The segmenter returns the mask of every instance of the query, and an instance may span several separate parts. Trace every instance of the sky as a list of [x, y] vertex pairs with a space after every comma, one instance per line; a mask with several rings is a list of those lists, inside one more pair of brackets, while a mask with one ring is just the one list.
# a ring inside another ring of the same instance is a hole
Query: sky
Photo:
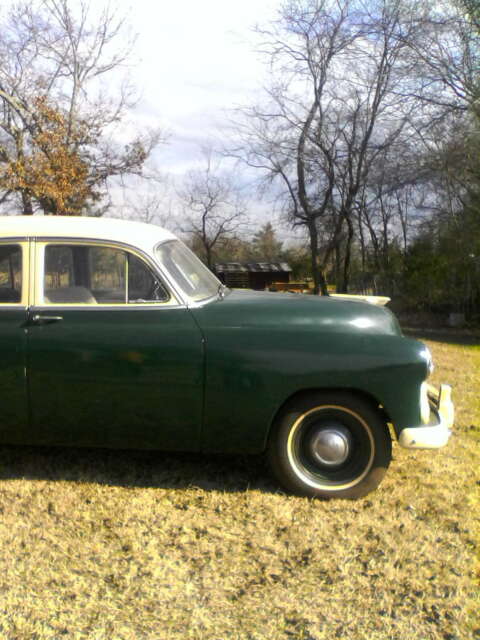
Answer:
[[[265, 25], [275, 18], [281, 0], [185, 0], [181, 2], [138, 0], [133, 6], [130, 0], [115, 0], [118, 11], [127, 15], [127, 20], [137, 37], [133, 57], [132, 78], [141, 96], [135, 112], [136, 125], [143, 127], [161, 127], [168, 135], [168, 143], [159, 148], [154, 158], [156, 167], [169, 178], [170, 188], [165, 193], [166, 198], [170, 197], [169, 210], [173, 215], [162, 216], [159, 221], [179, 232], [182, 214], [175, 194], [185, 172], [202, 164], [201, 146], [210, 142], [222, 146], [232, 109], [241, 104], [250, 104], [260, 97], [262, 88], [268, 81], [268, 65], [257, 52], [259, 37], [253, 30], [256, 25]], [[271, 200], [260, 200], [251, 187], [251, 198], [248, 206], [251, 222], [248, 229], [255, 229], [269, 221], [279, 223], [279, 217]], [[238, 170], [239, 179], [244, 183], [252, 182], [259, 175], [245, 167]], [[116, 192], [114, 200], [123, 203], [123, 215], [132, 216], [128, 200], [132, 197]], [[288, 244], [293, 232], [284, 225], [279, 225], [278, 236]], [[156, 187], [144, 187], [145, 201]]]
[[[139, 130], [160, 128], [167, 136], [167, 142], [159, 147], [153, 157], [153, 166], [165, 176], [168, 187], [127, 181], [127, 191], [115, 184], [110, 190], [117, 214], [123, 217], [135, 215], [131, 203], [135, 198], [148, 200], [154, 191], [162, 191], [166, 204], [164, 213], [180, 213], [176, 192], [186, 171], [202, 165], [201, 146], [206, 144], [221, 145], [233, 109], [242, 104], [251, 104], [259, 99], [263, 87], [268, 83], [268, 66], [257, 51], [259, 36], [253, 31], [256, 25], [266, 26], [275, 16], [282, 0], [147, 0], [110, 0], [110, 7], [120, 16], [125, 16], [125, 24], [136, 38], [128, 66], [128, 72], [139, 96], [138, 104], [120, 133], [122, 141], [129, 142]], [[254, 191], [249, 207], [254, 226], [258, 226], [274, 219], [272, 202], [260, 201]], [[240, 182], [247, 183], [258, 176], [246, 167], [237, 172]], [[88, 0], [91, 16], [108, 4], [109, 0]], [[1, 0], [0, 12], [5, 13], [14, 0]], [[110, 87], [106, 86], [107, 94], [118, 86], [114, 77], [110, 76]], [[74, 5], [80, 6], [81, 0], [68, 0]], [[99, 83], [109, 82], [106, 75]]]
[[158, 160], [165, 169], [174, 174], [181, 174], [195, 163], [198, 157], [198, 146], [211, 137], [217, 137], [228, 118], [227, 111], [239, 104], [252, 101], [266, 80], [267, 69], [254, 49], [257, 36], [252, 31], [256, 23], [266, 23], [274, 16], [280, 0], [185, 0], [181, 2], [138, 0], [133, 7], [128, 0], [116, 1], [120, 11], [128, 12], [128, 20], [137, 36], [134, 57], [137, 61], [133, 69], [132, 77], [142, 96], [135, 115], [142, 124], [163, 127], [169, 134], [168, 146], [161, 149]]

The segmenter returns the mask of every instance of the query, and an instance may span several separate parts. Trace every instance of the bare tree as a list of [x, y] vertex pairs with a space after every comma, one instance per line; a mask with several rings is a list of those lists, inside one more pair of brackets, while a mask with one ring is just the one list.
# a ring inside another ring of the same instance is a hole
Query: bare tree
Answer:
[[183, 220], [180, 225], [182, 232], [190, 234], [192, 240], [200, 245], [207, 267], [212, 268], [215, 249], [224, 239], [240, 230], [246, 223], [246, 202], [233, 174], [222, 169], [221, 161], [215, 161], [213, 151], [209, 148], [205, 148], [202, 152], [204, 167], [192, 170], [187, 173], [178, 194], [183, 205]]
[[401, 35], [412, 54], [412, 72], [417, 80], [409, 86], [416, 97], [428, 105], [441, 108], [440, 112], [435, 113], [430, 107], [426, 113], [427, 120], [435, 122], [439, 114], [447, 114], [451, 112], [473, 111], [480, 115], [478, 75], [479, 71], [479, 49], [478, 40], [480, 29], [480, 14], [477, 0], [437, 0], [433, 2], [425, 2], [415, 8], [415, 24], [412, 33]]
[[376, 273], [389, 271], [390, 252], [392, 248], [400, 248], [405, 255], [409, 242], [415, 233], [418, 219], [424, 214], [423, 202], [428, 183], [432, 176], [431, 168], [425, 165], [422, 156], [409, 136], [403, 136], [401, 140], [397, 140], [394, 145], [387, 147], [373, 158], [369, 171], [368, 180], [363, 183], [356, 199], [356, 232], [360, 246], [362, 271], [373, 269]]
[[[112, 177], [141, 173], [144, 162], [161, 139], [159, 130], [133, 136], [126, 144], [116, 141], [124, 117], [134, 105], [132, 88], [125, 79], [110, 93], [105, 90], [105, 77], [115, 78], [130, 54], [133, 40], [125, 36], [126, 23], [108, 6], [94, 15], [87, 1], [73, 4], [70, 0], [43, 0], [32, 4], [23, 1], [13, 6], [0, 28], [0, 170], [6, 171], [17, 163], [39, 151], [48, 157], [48, 149], [42, 149], [38, 141], [44, 133], [36, 105], [40, 99], [60, 113], [65, 124], [61, 140], [56, 140], [70, 153], [75, 154], [88, 169], [87, 184], [91, 200], [82, 202], [84, 207], [92, 206], [104, 196], [107, 181]], [[0, 194], [0, 201], [5, 202], [13, 196], [20, 196], [22, 213], [31, 214], [39, 206], [46, 213], [57, 213], [54, 203], [47, 198], [41, 199], [23, 184], [14, 189], [5, 189]]]
[[268, 180], [283, 185], [287, 213], [293, 225], [305, 227], [309, 235], [312, 270], [316, 292], [327, 293], [326, 270], [334, 252], [343, 241], [343, 271], [339, 290], [348, 290], [351, 250], [355, 232], [354, 218], [358, 198], [377, 156], [396, 143], [409, 120], [413, 105], [392, 91], [401, 81], [405, 44], [400, 35], [410, 28], [398, 1], [380, 0], [368, 3], [352, 0], [292, 0], [283, 4], [278, 21], [270, 30], [261, 32], [265, 42], [264, 50], [270, 61], [274, 83], [269, 89], [266, 106], [246, 108], [238, 125], [239, 143], [232, 153], [253, 167], [261, 169]]
[[146, 171], [146, 180], [133, 179], [129, 181], [123, 192], [121, 200], [122, 204], [115, 208], [121, 212], [121, 217], [170, 228], [174, 227], [176, 222], [173, 208], [173, 187], [168, 176], [155, 170]]

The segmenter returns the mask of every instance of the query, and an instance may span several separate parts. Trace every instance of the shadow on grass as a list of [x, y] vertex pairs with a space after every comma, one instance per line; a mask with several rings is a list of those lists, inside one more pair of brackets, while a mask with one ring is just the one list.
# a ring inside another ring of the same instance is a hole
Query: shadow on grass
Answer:
[[263, 456], [216, 455], [97, 449], [86, 449], [44, 447], [0, 446], [0, 480], [19, 479], [94, 483], [107, 486], [174, 489], [198, 487], [205, 490], [227, 492], [243, 492], [248, 489], [271, 493], [278, 493], [278, 487], [270, 477]]
[[406, 336], [416, 338], [422, 340], [430, 340], [436, 342], [440, 342], [454, 345], [471, 346], [480, 346], [480, 330], [475, 332], [473, 331], [449, 329], [432, 329], [424, 328], [402, 327], [403, 332]]

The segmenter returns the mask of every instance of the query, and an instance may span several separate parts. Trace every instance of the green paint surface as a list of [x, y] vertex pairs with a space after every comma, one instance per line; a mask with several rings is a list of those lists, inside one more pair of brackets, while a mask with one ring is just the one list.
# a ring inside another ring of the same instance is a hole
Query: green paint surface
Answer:
[[[226, 297], [196, 308], [55, 308], [54, 314], [64, 318], [59, 322], [24, 329], [25, 311], [0, 309], [0, 380], [3, 399], [2, 442], [157, 449], [256, 452], [264, 450], [273, 419], [284, 403], [297, 393], [317, 389], [347, 389], [367, 395], [384, 407], [398, 434], [402, 428], [419, 425], [419, 386], [427, 375], [422, 343], [402, 336], [396, 319], [388, 310], [365, 303], [310, 296], [242, 291], [232, 291]], [[52, 307], [34, 311], [52, 315]], [[28, 399], [24, 370], [28, 378]]]
[[29, 371], [32, 414], [32, 437], [35, 442], [45, 444], [73, 444], [93, 446], [198, 450], [203, 400], [203, 347], [201, 334], [190, 313], [184, 309], [76, 309], [55, 309], [64, 318], [61, 322], [29, 328]]

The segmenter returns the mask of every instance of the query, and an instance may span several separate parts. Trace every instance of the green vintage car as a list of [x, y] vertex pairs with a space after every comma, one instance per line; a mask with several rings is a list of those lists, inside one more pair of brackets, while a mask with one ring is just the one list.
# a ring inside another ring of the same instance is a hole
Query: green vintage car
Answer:
[[156, 226], [112, 219], [0, 216], [0, 347], [1, 443], [252, 453], [266, 452], [275, 476], [287, 490], [307, 496], [349, 498], [361, 497], [379, 485], [391, 458], [390, 424], [401, 445], [410, 448], [439, 448], [447, 443], [454, 418], [449, 386], [434, 390], [425, 382], [432, 368], [430, 353], [422, 343], [404, 337], [394, 316], [389, 310], [360, 301], [303, 295], [229, 290], [171, 233]]

